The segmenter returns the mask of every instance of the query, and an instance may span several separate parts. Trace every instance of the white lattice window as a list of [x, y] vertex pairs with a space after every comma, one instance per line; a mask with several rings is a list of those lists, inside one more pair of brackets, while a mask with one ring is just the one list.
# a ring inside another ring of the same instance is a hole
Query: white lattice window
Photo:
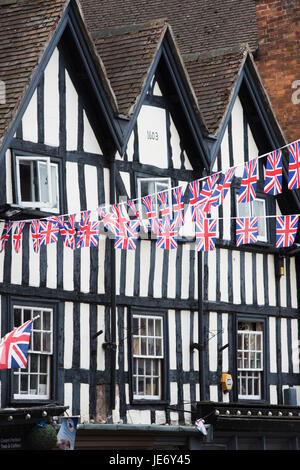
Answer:
[[248, 399], [261, 399], [262, 389], [263, 357], [263, 337], [262, 324], [258, 323], [251, 323], [239, 322], [238, 339], [237, 364], [238, 374], [238, 394], [239, 398]]
[[17, 203], [22, 207], [38, 208], [42, 210], [46, 209], [51, 212], [59, 212], [59, 195], [58, 172], [58, 165], [55, 163], [50, 161], [50, 157], [34, 156], [16, 156], [16, 171]]
[[30, 319], [39, 316], [32, 324], [28, 354], [27, 369], [14, 369], [13, 374], [13, 397], [16, 399], [50, 399], [50, 377], [53, 349], [53, 313], [52, 309], [46, 308], [40, 308], [16, 305], [13, 310], [14, 318], [14, 327], [19, 326]]
[[257, 198], [251, 202], [247, 203], [236, 203], [237, 207], [237, 217], [258, 217], [258, 222], [257, 241], [267, 242], [267, 235], [266, 212], [266, 203], [265, 199]]
[[163, 322], [162, 317], [146, 315], [133, 315], [133, 397], [136, 399], [160, 399], [162, 394], [162, 373], [163, 351]]

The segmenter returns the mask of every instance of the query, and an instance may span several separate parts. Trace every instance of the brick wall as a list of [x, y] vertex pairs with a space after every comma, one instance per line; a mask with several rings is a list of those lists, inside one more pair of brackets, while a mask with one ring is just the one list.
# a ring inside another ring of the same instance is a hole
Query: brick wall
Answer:
[[288, 141], [292, 141], [300, 138], [300, 0], [255, 0], [258, 32], [259, 47], [256, 63], [266, 89], [269, 95], [274, 110], [280, 125]]

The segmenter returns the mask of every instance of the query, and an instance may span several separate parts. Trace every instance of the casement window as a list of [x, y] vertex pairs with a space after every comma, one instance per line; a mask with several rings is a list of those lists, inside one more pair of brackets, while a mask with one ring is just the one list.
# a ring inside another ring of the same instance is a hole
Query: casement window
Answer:
[[162, 191], [167, 191], [168, 195], [168, 202], [170, 207], [172, 207], [171, 186], [171, 178], [166, 177], [148, 178], [143, 178], [139, 177], [137, 180], [137, 190], [139, 205], [139, 210], [142, 215], [142, 219], [147, 219], [146, 213], [146, 209], [142, 203], [141, 198], [150, 195], [154, 195], [153, 201], [153, 205], [158, 217], [159, 217], [159, 207], [157, 199], [156, 194]]
[[132, 386], [134, 399], [162, 399], [162, 388], [164, 352], [163, 335], [163, 320], [162, 316], [150, 315], [133, 315], [133, 328], [132, 332], [133, 346], [133, 369]]
[[50, 399], [52, 358], [53, 356], [53, 310], [50, 308], [40, 308], [21, 305], [13, 305], [13, 311], [14, 327], [19, 326], [30, 319], [39, 316], [39, 318], [35, 319], [32, 324], [27, 360], [27, 369], [13, 369], [13, 399], [27, 400]]
[[240, 321], [238, 324], [238, 330], [237, 334], [238, 338], [237, 365], [238, 398], [243, 399], [262, 399], [263, 360], [263, 324], [258, 322], [246, 322]]
[[20, 156], [16, 155], [15, 159], [16, 167], [16, 190], [17, 204], [21, 207], [37, 208], [41, 210], [45, 210], [56, 213], [59, 211], [59, 191], [58, 164], [50, 161], [50, 157], [34, 156]]
[[237, 217], [258, 217], [258, 229], [257, 240], [263, 242], [267, 242], [267, 238], [266, 207], [266, 200], [262, 198], [257, 198], [249, 203], [237, 203], [238, 196], [237, 195], [236, 203], [237, 213]]

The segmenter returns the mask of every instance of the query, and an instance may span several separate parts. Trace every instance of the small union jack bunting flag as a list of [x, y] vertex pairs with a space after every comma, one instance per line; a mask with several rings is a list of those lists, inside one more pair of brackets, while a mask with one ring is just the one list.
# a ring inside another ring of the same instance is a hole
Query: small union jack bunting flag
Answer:
[[0, 252], [2, 252], [10, 236], [12, 230], [13, 224], [14, 223], [10, 221], [6, 221], [4, 225], [4, 226], [0, 240]]
[[282, 154], [281, 149], [272, 152], [268, 155], [267, 159], [266, 174], [265, 179], [264, 192], [275, 196], [276, 195], [282, 192]]
[[60, 233], [63, 234], [65, 233], [65, 246], [73, 250], [75, 250], [76, 246], [76, 214], [70, 214], [64, 222], [63, 225], [64, 229], [60, 229]]
[[13, 243], [14, 249], [16, 253], [19, 253], [21, 245], [22, 232], [25, 225], [25, 222], [21, 222], [23, 221], [17, 223], [13, 234]]
[[23, 369], [27, 367], [27, 358], [28, 350], [30, 339], [30, 335], [32, 323], [35, 318], [26, 322], [12, 331], [6, 334], [0, 341], [0, 369], [4, 369], [21, 368]]
[[258, 217], [248, 218], [236, 218], [236, 246], [239, 246], [243, 244], [257, 243], [258, 225]]
[[292, 246], [294, 242], [297, 231], [298, 223], [299, 216], [294, 216], [288, 215], [290, 216], [276, 216], [276, 248], [287, 247]]
[[57, 223], [47, 220], [40, 220], [40, 226], [39, 224], [40, 234], [40, 246], [47, 245], [51, 243], [55, 243], [58, 241], [59, 227]]
[[200, 193], [198, 202], [196, 203], [195, 210], [199, 208], [203, 209], [204, 214], [211, 211], [211, 204], [210, 200], [215, 189], [218, 180], [220, 175], [218, 173], [210, 176], [209, 176], [205, 182], [204, 186]]
[[217, 225], [217, 220], [215, 219], [201, 218], [197, 217], [195, 225], [196, 227], [196, 251], [211, 251], [215, 249], [215, 245]]
[[300, 140], [298, 140], [298, 141], [289, 145], [289, 160], [288, 181], [288, 189], [296, 189], [300, 188]]
[[115, 235], [117, 235], [119, 225], [117, 215], [114, 213], [108, 212], [102, 208], [99, 208], [98, 210], [100, 221], [102, 221], [105, 228], [111, 232]]
[[239, 195], [238, 199], [238, 203], [248, 203], [252, 201], [256, 198], [257, 171], [257, 163], [258, 159], [257, 157], [245, 163], [243, 177], [241, 183]]
[[169, 203], [169, 198], [168, 193], [167, 191], [164, 191], [157, 193], [157, 199], [159, 204], [160, 214], [161, 218], [163, 219], [166, 217], [171, 217], [171, 209]]
[[180, 227], [183, 226], [184, 222], [184, 211], [183, 192], [183, 188], [184, 187], [181, 186], [174, 188], [172, 190], [173, 214], [174, 220], [178, 224], [176, 225]]
[[67, 235], [67, 231], [65, 225], [64, 216], [52, 216], [48, 218], [47, 219], [47, 220], [54, 223], [58, 225], [60, 235], [62, 236], [64, 242], [65, 242]]
[[77, 239], [76, 247], [79, 248], [98, 246], [99, 236], [99, 232], [100, 222], [98, 221], [94, 222], [90, 221], [91, 211], [84, 211], [81, 216], [81, 220], [79, 224], [79, 231]]
[[196, 419], [195, 426], [197, 429], [197, 430], [201, 432], [205, 435], [207, 435], [207, 431], [204, 424], [204, 420], [201, 418], [197, 420]]
[[[191, 207], [191, 211], [192, 221], [195, 221], [196, 219], [197, 214], [196, 207], [199, 200], [201, 189], [201, 184], [200, 180], [196, 180], [189, 183], [189, 206]], [[204, 218], [204, 216], [206, 215], [202, 214]]]
[[122, 228], [120, 231], [118, 228], [114, 246], [114, 247], [126, 250], [135, 250], [136, 248], [137, 241], [138, 237], [138, 230], [140, 226], [140, 222], [138, 221], [128, 221]]
[[158, 224], [157, 213], [155, 207], [155, 196], [151, 195], [149, 195], [142, 198], [142, 203], [146, 210], [146, 212], [147, 218], [150, 223], [152, 231], [156, 234], [158, 229]]
[[132, 200], [128, 200], [127, 203], [132, 213], [133, 214], [130, 214], [130, 212], [129, 210], [129, 215], [133, 215], [137, 219], [140, 221], [140, 226], [144, 229], [142, 230], [147, 231], [147, 229], [146, 225], [143, 220], [138, 210], [134, 201]]
[[112, 208], [113, 213], [117, 219], [118, 223], [118, 227], [119, 231], [125, 231], [125, 227], [128, 221], [130, 220], [125, 208], [124, 204], [114, 204]]
[[220, 183], [218, 184], [217, 185], [210, 199], [210, 204], [215, 207], [218, 206], [223, 203], [224, 200], [230, 188], [233, 178], [235, 174], [236, 169], [235, 167], [228, 170], [227, 170], [225, 174], [222, 178]]
[[161, 221], [158, 221], [157, 244], [157, 248], [162, 248], [166, 250], [174, 249], [178, 246], [177, 242], [178, 234], [178, 226], [175, 220], [171, 220], [166, 218]]
[[38, 220], [32, 220], [31, 223], [31, 232], [33, 243], [33, 249], [35, 253], [38, 253], [39, 252], [41, 236], [40, 231], [40, 221]]

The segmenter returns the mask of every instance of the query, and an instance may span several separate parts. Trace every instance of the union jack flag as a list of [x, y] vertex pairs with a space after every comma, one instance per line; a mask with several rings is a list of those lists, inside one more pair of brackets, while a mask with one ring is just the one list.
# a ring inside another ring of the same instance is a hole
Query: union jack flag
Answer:
[[0, 252], [2, 252], [4, 248], [6, 243], [8, 240], [10, 236], [13, 225], [13, 222], [9, 221], [6, 221], [4, 225], [4, 226], [0, 240]]
[[217, 173], [208, 177], [205, 183], [203, 188], [200, 193], [198, 202], [196, 205], [195, 209], [199, 208], [197, 207], [201, 207], [204, 209], [202, 209], [204, 213], [210, 212], [211, 208], [211, 204], [210, 200], [215, 189], [217, 182], [219, 178], [219, 174]]
[[58, 225], [60, 235], [62, 236], [64, 241], [66, 240], [67, 234], [67, 230], [65, 226], [64, 216], [52, 216], [48, 218], [47, 219], [47, 220], [54, 223]]
[[199, 197], [200, 199], [201, 185], [200, 180], [196, 180], [189, 183], [189, 197], [190, 195], [189, 203], [191, 210], [192, 221], [196, 221], [197, 214], [201, 213], [202, 216], [205, 217], [205, 215], [202, 211], [200, 207], [198, 207]]
[[67, 219], [63, 224], [63, 228], [61, 229], [61, 233], [64, 238], [64, 233], [66, 233], [65, 238], [65, 246], [71, 248], [69, 249], [75, 250], [76, 246], [76, 214], [70, 214]]
[[12, 331], [6, 334], [0, 341], [0, 369], [23, 368], [27, 368], [27, 356], [30, 338], [31, 327], [34, 319], [31, 319], [26, 322]]
[[211, 251], [215, 249], [215, 244], [217, 225], [217, 220], [213, 219], [203, 218], [197, 217], [195, 227], [196, 225], [196, 251]]
[[236, 169], [235, 167], [228, 170], [227, 170], [225, 174], [222, 178], [220, 183], [218, 184], [217, 185], [212, 195], [210, 200], [210, 204], [213, 206], [217, 206], [223, 203], [224, 200], [230, 188], [233, 178], [235, 174]]
[[184, 187], [180, 186], [179, 187], [173, 188], [172, 193], [173, 211], [174, 219], [179, 227], [183, 226], [184, 222], [184, 211], [183, 192], [183, 188]]
[[44, 221], [45, 220], [40, 220], [40, 246], [47, 245], [51, 243], [54, 243], [58, 241], [59, 228], [57, 223], [48, 220]]
[[257, 170], [257, 163], [258, 159], [257, 157], [245, 163], [243, 177], [241, 183], [238, 201], [238, 203], [248, 203], [255, 199], [256, 197]]
[[147, 219], [149, 220], [153, 233], [157, 233], [158, 228], [157, 213], [154, 205], [155, 201], [155, 196], [151, 195], [149, 195], [142, 198], [142, 203], [144, 206], [146, 210]]
[[32, 220], [31, 223], [31, 231], [33, 243], [33, 248], [35, 253], [37, 253], [39, 252], [41, 236], [40, 231], [40, 221], [38, 220]]
[[115, 235], [117, 235], [119, 225], [118, 220], [116, 213], [107, 212], [107, 211], [102, 208], [99, 208], [98, 211], [100, 220], [103, 222], [105, 228], [111, 232]]
[[289, 165], [288, 178], [289, 176], [288, 185], [288, 189], [296, 189], [300, 188], [300, 140], [298, 140], [298, 141], [289, 145]]
[[13, 235], [13, 241], [14, 249], [16, 253], [19, 253], [20, 248], [21, 244], [22, 232], [25, 225], [25, 222], [18, 222], [16, 225]]
[[177, 248], [178, 226], [176, 220], [171, 220], [167, 218], [163, 220], [158, 222], [157, 243], [157, 247], [167, 250], [173, 249]]
[[140, 225], [140, 221], [128, 221], [125, 225], [122, 230], [118, 230], [118, 234], [116, 236], [114, 247], [126, 250], [128, 249], [131, 250], [135, 250], [136, 248], [137, 241], [138, 235], [138, 230]]
[[298, 222], [299, 216], [294, 216], [288, 215], [290, 216], [276, 216], [276, 248], [287, 247], [293, 245], [295, 237], [297, 232]]
[[258, 225], [258, 217], [252, 217], [248, 218], [236, 218], [236, 246], [239, 246], [243, 244], [257, 243]]
[[131, 210], [133, 214], [140, 222], [140, 226], [142, 226], [143, 230], [146, 231], [147, 231], [146, 225], [145, 224], [136, 206], [135, 202], [132, 200], [128, 200], [127, 203]]
[[169, 201], [168, 192], [166, 191], [162, 191], [157, 194], [158, 204], [159, 202], [160, 214], [161, 218], [164, 219], [165, 217], [169, 217], [170, 219], [171, 213], [171, 209], [169, 205]]
[[276, 195], [282, 192], [282, 154], [281, 149], [273, 151], [269, 154], [267, 158], [266, 175], [264, 190], [264, 192], [275, 196]]
[[99, 234], [99, 230], [100, 222], [98, 221], [94, 222], [90, 221], [91, 211], [84, 211], [81, 216], [81, 220], [79, 226], [79, 230], [76, 247], [79, 248], [98, 246]]
[[204, 424], [204, 420], [201, 418], [195, 421], [195, 426], [198, 430], [199, 431], [203, 433], [205, 435], [207, 435], [207, 431]]

